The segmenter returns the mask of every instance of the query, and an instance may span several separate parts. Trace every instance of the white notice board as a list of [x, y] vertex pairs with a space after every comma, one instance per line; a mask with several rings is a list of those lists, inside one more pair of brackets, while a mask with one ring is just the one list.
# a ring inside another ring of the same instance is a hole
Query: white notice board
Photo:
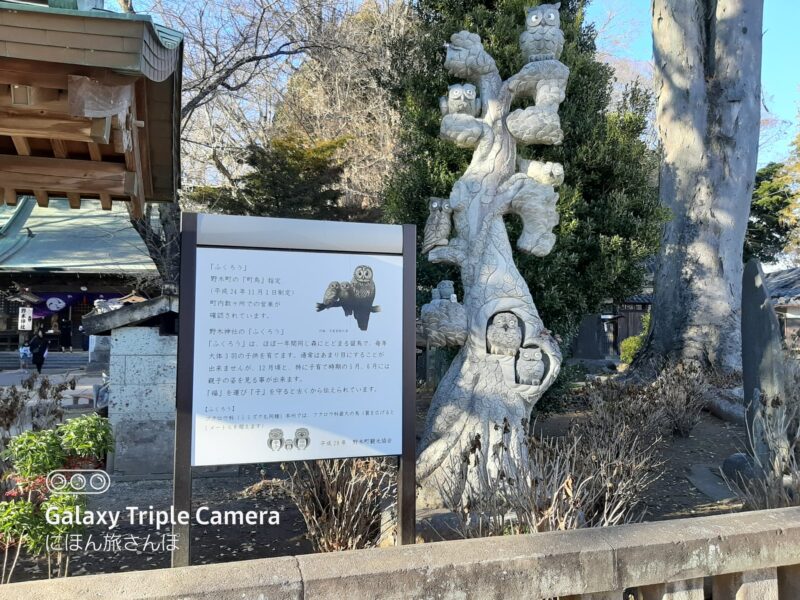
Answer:
[[194, 337], [192, 466], [200, 466], [402, 454], [402, 332], [403, 256], [325, 252], [197, 247]]

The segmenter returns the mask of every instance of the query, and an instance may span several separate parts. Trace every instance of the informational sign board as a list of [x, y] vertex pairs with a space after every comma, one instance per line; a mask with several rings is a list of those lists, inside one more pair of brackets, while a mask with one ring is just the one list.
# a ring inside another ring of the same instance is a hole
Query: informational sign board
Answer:
[[33, 307], [20, 307], [18, 311], [18, 330], [23, 331], [31, 331], [33, 327]]
[[[394, 456], [399, 457], [398, 489], [399, 536], [401, 543], [413, 543], [415, 522], [416, 238], [415, 227], [183, 213], [182, 222], [174, 502], [175, 511], [191, 510], [192, 467], [359, 457]], [[172, 528], [178, 537], [171, 565], [189, 565], [190, 524], [183, 523]]]
[[223, 248], [197, 248], [196, 272], [192, 466], [199, 466], [402, 454], [402, 337], [403, 256]]

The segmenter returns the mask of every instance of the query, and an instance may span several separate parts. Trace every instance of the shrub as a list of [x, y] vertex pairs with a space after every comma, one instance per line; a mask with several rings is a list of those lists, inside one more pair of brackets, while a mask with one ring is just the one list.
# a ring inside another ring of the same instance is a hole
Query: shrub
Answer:
[[301, 513], [307, 527], [307, 535], [316, 551], [325, 552], [372, 547], [378, 543], [381, 532], [381, 516], [384, 511], [389, 511], [395, 494], [395, 467], [390, 459], [358, 458], [309, 461], [285, 464], [281, 466], [287, 474], [286, 491]]
[[642, 323], [642, 332], [638, 335], [629, 337], [622, 341], [620, 345], [620, 359], [623, 364], [631, 364], [643, 346], [649, 331], [651, 314], [649, 312], [643, 316]]
[[62, 467], [65, 459], [65, 454], [59, 437], [54, 430], [44, 430], [40, 431], [27, 431], [11, 439], [3, 456], [11, 461], [17, 475], [26, 480], [47, 474], [51, 471]]
[[107, 453], [114, 450], [114, 441], [112, 429], [109, 420], [94, 413], [72, 419], [60, 425], [57, 430], [64, 450], [73, 457], [89, 458], [99, 461], [103, 461]]
[[666, 366], [654, 384], [645, 390], [646, 394], [655, 396], [654, 401], [662, 405], [665, 417], [674, 434], [685, 437], [689, 435], [700, 420], [702, 410], [705, 406], [708, 389], [708, 384], [704, 373], [698, 366], [688, 363], [677, 363]]
[[[22, 547], [27, 544], [34, 531], [40, 525], [36, 515], [36, 507], [32, 502], [20, 500], [21, 501], [6, 501], [0, 502], [0, 540], [4, 552], [2, 572], [0, 576], [0, 584], [10, 583], [11, 579], [19, 558]], [[10, 552], [14, 554], [9, 563], [9, 556]]]
[[573, 425], [564, 438], [526, 436], [528, 425], [524, 421], [516, 432], [507, 422], [504, 426], [503, 441], [492, 448], [484, 461], [479, 436], [474, 437], [461, 453], [460, 462], [449, 465], [450, 478], [440, 483], [440, 493], [447, 507], [460, 517], [460, 533], [465, 537], [535, 532], [615, 525], [639, 520], [644, 517], [643, 496], [648, 486], [659, 477], [661, 464], [656, 457], [656, 447], [660, 439], [658, 415], [649, 417], [647, 411], [628, 409], [623, 395], [612, 401], [593, 401], [587, 420]]

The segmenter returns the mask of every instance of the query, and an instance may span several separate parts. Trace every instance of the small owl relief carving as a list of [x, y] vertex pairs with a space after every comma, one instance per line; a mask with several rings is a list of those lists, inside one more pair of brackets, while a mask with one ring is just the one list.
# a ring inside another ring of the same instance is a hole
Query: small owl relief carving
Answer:
[[542, 4], [536, 7], [528, 9], [526, 13], [526, 28], [520, 37], [520, 46], [523, 53], [527, 58], [529, 62], [559, 59], [564, 47], [564, 35], [560, 25], [560, 17], [559, 10], [561, 5], [560, 2], [555, 4]]
[[512, 313], [505, 312], [496, 314], [487, 329], [487, 344], [489, 352], [492, 354], [511, 356], [516, 356], [522, 341], [522, 331], [517, 316]]
[[450, 237], [452, 226], [452, 208], [448, 199], [434, 198], [429, 199], [429, 209], [430, 213], [425, 225], [422, 249], [422, 253], [426, 253], [435, 247], [447, 245]]
[[533, 385], [540, 385], [544, 375], [545, 369], [542, 350], [538, 348], [522, 348], [516, 365], [517, 373], [517, 377], [520, 384]]
[[458, 114], [466, 114], [477, 118], [481, 112], [481, 100], [477, 96], [477, 92], [476, 87], [472, 84], [466, 84], [456, 84], [449, 86], [448, 95], [440, 98], [440, 109], [443, 116]]

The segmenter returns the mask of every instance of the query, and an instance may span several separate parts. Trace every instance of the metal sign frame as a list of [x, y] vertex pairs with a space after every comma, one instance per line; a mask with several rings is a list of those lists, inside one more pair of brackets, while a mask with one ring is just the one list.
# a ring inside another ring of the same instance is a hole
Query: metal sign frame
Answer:
[[[173, 505], [175, 512], [186, 511], [191, 515], [192, 497], [192, 418], [196, 307], [195, 303], [197, 255], [197, 247], [242, 248], [269, 250], [293, 250], [388, 254], [398, 255], [403, 257], [402, 350], [402, 453], [398, 458], [398, 539], [401, 544], [413, 544], [415, 540], [416, 508], [416, 476], [415, 472], [416, 444], [415, 421], [416, 405], [416, 227], [412, 225], [395, 226], [371, 224], [345, 223], [183, 213], [181, 225], [181, 240], [178, 349], [174, 460]], [[176, 542], [172, 555], [172, 567], [189, 566], [191, 562], [191, 518], [187, 524], [173, 523]]]

